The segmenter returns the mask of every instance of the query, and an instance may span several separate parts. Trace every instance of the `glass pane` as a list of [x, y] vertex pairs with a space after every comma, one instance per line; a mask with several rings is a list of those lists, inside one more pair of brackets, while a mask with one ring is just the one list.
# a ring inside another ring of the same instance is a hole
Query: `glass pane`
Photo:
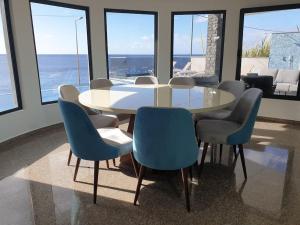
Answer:
[[[9, 110], [14, 109], [18, 107], [18, 103], [17, 101], [16, 94], [14, 86], [14, 75], [13, 75], [10, 55], [8, 49], [9, 45], [7, 35], [7, 31], [5, 21], [5, 15], [1, 13], [3, 12], [1, 8], [0, 13], [0, 112], [3, 112]], [[2, 7], [2, 2], [0, 2]]]
[[124, 13], [106, 12], [107, 24], [107, 38], [108, 60], [109, 76], [113, 83], [123, 84], [126, 83], [133, 83], [137, 76], [146, 75], [155, 75], [155, 62], [154, 58], [155, 54], [155, 46], [154, 42], [155, 32], [155, 16], [150, 14], [140, 14]]
[[241, 79], [245, 81], [249, 87], [255, 87], [260, 88], [264, 91], [264, 96], [282, 95], [287, 96], [296, 96], [297, 94], [300, 68], [300, 33], [299, 31], [300, 9], [292, 9], [290, 10], [280, 10], [245, 14], [244, 18], [243, 37], [241, 68]]
[[37, 57], [38, 63], [42, 102], [48, 102], [57, 100], [58, 96], [58, 86], [62, 84], [71, 84], [75, 86], [81, 91], [88, 90], [90, 78], [89, 71], [89, 60], [87, 35], [86, 14], [85, 10], [81, 10], [36, 3], [31, 3], [32, 15]]
[[174, 15], [173, 53], [173, 76], [183, 76], [202, 77], [201, 81], [212, 85], [218, 82], [220, 76], [222, 47], [224, 14], [181, 14], [179, 15]]

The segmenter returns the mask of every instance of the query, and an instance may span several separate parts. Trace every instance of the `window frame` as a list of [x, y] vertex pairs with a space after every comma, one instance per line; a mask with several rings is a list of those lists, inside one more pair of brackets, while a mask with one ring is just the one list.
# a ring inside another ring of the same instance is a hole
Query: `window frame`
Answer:
[[[237, 55], [236, 74], [235, 78], [236, 80], [240, 80], [241, 76], [241, 64], [242, 60], [243, 40], [244, 19], [244, 18], [247, 13], [264, 12], [268, 12], [284, 10], [299, 9], [300, 11], [300, 4], [286, 4], [282, 5], [278, 5], [266, 6], [258, 7], [244, 8], [240, 9], [239, 29], [238, 44]], [[267, 96], [263, 96], [263, 98], [270, 99], [292, 100], [296, 101], [300, 101], [300, 92], [299, 87], [300, 89], [300, 82], [298, 82], [297, 96], [285, 95], [277, 95]], [[300, 76], [299, 74], [299, 78], [300, 80]]]
[[2, 115], [17, 111], [24, 109], [23, 108], [21, 93], [19, 78], [18, 68], [17, 63], [15, 47], [14, 40], [14, 35], [13, 35], [11, 18], [9, 0], [3, 0], [4, 5], [5, 17], [6, 23], [4, 24], [3, 22], [3, 26], [6, 26], [7, 34], [9, 41], [8, 40], [10, 54], [8, 57], [11, 59], [12, 75], [14, 79], [11, 83], [14, 84], [14, 90], [16, 97], [17, 103], [17, 107], [3, 111], [0, 112], [0, 115]]
[[226, 19], [226, 10], [208, 10], [206, 11], [172, 11], [171, 14], [171, 37], [170, 64], [170, 80], [173, 76], [173, 65], [174, 45], [174, 19], [176, 15], [185, 15], [204, 14], [223, 14], [222, 34], [221, 46], [220, 59], [220, 68], [219, 83], [222, 79], [223, 65], [224, 47], [225, 39]]
[[110, 79], [109, 74], [109, 70], [108, 43], [107, 24], [107, 13], [123, 13], [132, 14], [153, 15], [154, 17], [154, 76], [157, 77], [157, 59], [158, 47], [157, 49], [158, 43], [158, 12], [156, 11], [133, 10], [123, 9], [122, 9], [104, 8], [104, 19], [105, 37], [105, 41], [106, 59], [106, 63], [107, 79]]
[[90, 81], [93, 80], [93, 70], [92, 55], [91, 38], [90, 19], [89, 6], [80, 5], [67, 3], [50, 1], [51, 0], [29, 0], [29, 5], [31, 21], [33, 38], [34, 45], [34, 49], [36, 61], [37, 72], [39, 84], [40, 98], [41, 105], [46, 105], [56, 103], [59, 101], [57, 100], [43, 102], [42, 95], [39, 67], [38, 63], [38, 59], [36, 50], [35, 31], [34, 33], [33, 19], [31, 5], [31, 3], [35, 3], [53, 6], [61, 7], [80, 10], [84, 10], [86, 14], [86, 26], [87, 36], [88, 54], [89, 64], [88, 62], [89, 68], [89, 75]]

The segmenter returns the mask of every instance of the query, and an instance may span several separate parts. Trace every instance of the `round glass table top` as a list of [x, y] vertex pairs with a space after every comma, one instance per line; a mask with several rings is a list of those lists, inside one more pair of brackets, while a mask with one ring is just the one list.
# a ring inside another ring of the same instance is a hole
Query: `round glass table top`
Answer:
[[131, 114], [135, 114], [138, 108], [145, 106], [169, 108], [184, 108], [188, 110], [192, 113], [207, 112], [227, 107], [236, 99], [231, 93], [214, 88], [201, 87], [197, 86], [167, 85], [160, 84], [158, 85], [126, 85], [114, 86], [106, 88], [89, 90], [84, 92], [79, 95], [79, 102], [85, 106], [94, 109], [111, 112]]

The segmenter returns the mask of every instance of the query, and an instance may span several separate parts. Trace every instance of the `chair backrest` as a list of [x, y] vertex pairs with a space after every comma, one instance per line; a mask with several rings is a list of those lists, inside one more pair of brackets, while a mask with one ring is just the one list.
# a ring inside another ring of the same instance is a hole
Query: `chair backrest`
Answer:
[[158, 84], [158, 80], [157, 77], [153, 76], [140, 76], [135, 79], [135, 84]]
[[76, 156], [82, 159], [95, 161], [98, 160], [104, 160], [113, 158], [118, 156], [118, 149], [105, 143], [93, 125], [85, 111], [79, 106], [75, 103], [63, 100], [59, 98], [58, 102], [62, 116], [69, 143], [70, 143], [72, 151]]
[[228, 138], [228, 142], [232, 144], [241, 144], [246, 143], [250, 140], [253, 130], [260, 104], [262, 96], [262, 92], [260, 89], [254, 88], [250, 88], [243, 93], [234, 109], [228, 119], [237, 123], [241, 124], [241, 126], [239, 130]]
[[61, 85], [58, 87], [59, 91], [59, 96], [64, 100], [75, 103], [81, 107], [90, 115], [97, 115], [98, 113], [85, 106], [80, 103], [78, 98], [80, 93], [76, 87], [72, 85]]
[[78, 97], [80, 93], [76, 87], [72, 85], [60, 85], [58, 88], [59, 92], [59, 96], [64, 100], [65, 100], [79, 104], [78, 103]]
[[185, 85], [194, 86], [195, 84], [195, 82], [193, 78], [191, 77], [174, 77], [169, 80], [169, 85]]
[[98, 89], [102, 88], [109, 87], [113, 86], [113, 83], [108, 79], [103, 78], [99, 78], [99, 79], [92, 80], [90, 83], [90, 88], [93, 89]]
[[230, 80], [226, 81], [222, 81], [218, 86], [218, 89], [230, 92], [231, 93], [235, 96], [236, 100], [235, 101], [232, 105], [228, 107], [228, 109], [233, 110], [235, 107], [238, 101], [242, 94], [245, 90], [245, 83], [242, 81], [232, 80], [228, 81]]
[[184, 109], [178, 108], [174, 109], [162, 108], [143, 107], [138, 109], [135, 120], [133, 139], [133, 152], [137, 161], [143, 165], [150, 168], [160, 170], [176, 170], [190, 166], [197, 160], [198, 150], [195, 135], [194, 124], [191, 113]]

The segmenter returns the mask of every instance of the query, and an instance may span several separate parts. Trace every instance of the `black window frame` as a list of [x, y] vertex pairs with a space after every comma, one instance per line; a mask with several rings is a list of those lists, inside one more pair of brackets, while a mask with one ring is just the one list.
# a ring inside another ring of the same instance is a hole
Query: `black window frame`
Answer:
[[4, 0], [4, 7], [6, 23], [2, 25], [7, 27], [7, 33], [9, 41], [9, 46], [10, 56], [12, 65], [12, 70], [11, 72], [13, 73], [14, 81], [13, 80], [15, 87], [15, 93], [17, 101], [17, 107], [3, 111], [0, 112], [0, 115], [2, 115], [17, 111], [24, 109], [23, 108], [21, 93], [19, 78], [18, 68], [17, 63], [15, 48], [14, 39], [12, 28], [12, 26], [10, 10], [9, 0]]
[[132, 14], [153, 15], [154, 17], [154, 76], [157, 77], [157, 59], [158, 47], [157, 49], [158, 43], [158, 12], [156, 11], [133, 10], [123, 9], [122, 9], [104, 8], [104, 19], [105, 37], [105, 41], [106, 59], [106, 63], [107, 79], [110, 79], [109, 74], [109, 65], [108, 48], [108, 44], [107, 25], [107, 13], [123, 13]]
[[[243, 8], [240, 10], [239, 29], [238, 46], [237, 55], [236, 74], [235, 78], [236, 80], [240, 80], [241, 76], [241, 68], [242, 56], [243, 42], [243, 38], [244, 20], [245, 14], [249, 13], [262, 12], [267, 12], [284, 10], [299, 9], [300, 9], [300, 4], [285, 4], [283, 5], [279, 5], [265, 6], [259, 7]], [[298, 87], [297, 94], [296, 96], [286, 95], [277, 95], [267, 96], [263, 96], [263, 98], [271, 99], [292, 100], [296, 101], [300, 101], [300, 89], [299, 91], [300, 85], [298, 81]], [[299, 74], [299, 78], [300, 80], [300, 76]]]
[[170, 78], [174, 77], [173, 76], [173, 65], [174, 45], [174, 17], [177, 15], [186, 15], [205, 14], [223, 14], [222, 34], [221, 46], [220, 59], [220, 68], [219, 83], [222, 79], [223, 65], [224, 47], [225, 39], [226, 19], [226, 10], [209, 10], [205, 11], [172, 11], [171, 14], [171, 37], [170, 64]]
[[59, 101], [55, 100], [51, 101], [43, 102], [42, 98], [42, 94], [40, 77], [39, 73], [40, 73], [39, 69], [38, 60], [36, 49], [35, 32], [34, 34], [33, 19], [31, 5], [31, 3], [35, 3], [53, 6], [55, 6], [67, 8], [80, 10], [84, 10], [86, 14], [86, 20], [87, 40], [88, 49], [89, 69], [89, 75], [90, 81], [93, 80], [93, 72], [92, 53], [91, 38], [90, 19], [89, 6], [81, 5], [66, 3], [47, 0], [29, 0], [29, 5], [31, 21], [33, 38], [36, 63], [38, 78], [39, 82], [40, 98], [41, 105], [45, 105], [57, 103]]

